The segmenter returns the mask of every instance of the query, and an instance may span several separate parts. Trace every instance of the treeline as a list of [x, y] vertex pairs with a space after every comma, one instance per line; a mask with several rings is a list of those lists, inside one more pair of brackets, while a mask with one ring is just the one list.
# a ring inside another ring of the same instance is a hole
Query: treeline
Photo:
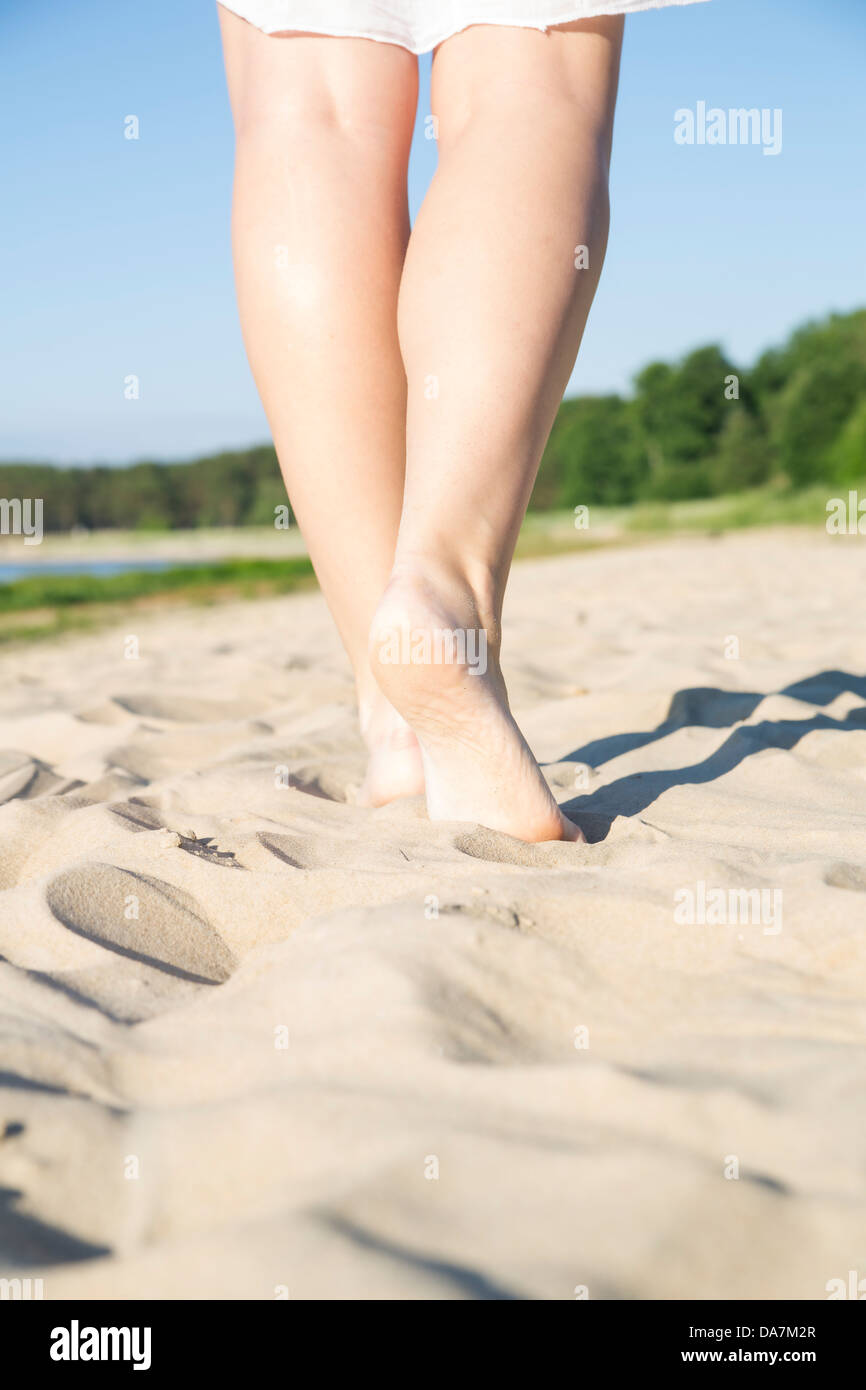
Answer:
[[[619, 505], [638, 501], [698, 498], [738, 491], [775, 480], [794, 489], [816, 481], [840, 487], [866, 480], [866, 309], [803, 326], [783, 347], [766, 352], [750, 370], [739, 369], [716, 345], [697, 349], [675, 364], [651, 363], [635, 379], [633, 396], [584, 396], [563, 401], [544, 455], [531, 504], [536, 509], [572, 508], [578, 504]], [[276, 508], [287, 502], [272, 446], [262, 446], [181, 463], [141, 462], [128, 467], [56, 468], [50, 465], [0, 464], [0, 497], [43, 497], [45, 530], [121, 528], [158, 529], [273, 524]]]
[[274, 523], [276, 506], [285, 506], [287, 501], [272, 445], [263, 445], [240, 451], [228, 452], [183, 463], [140, 462], [127, 467], [104, 466], [59, 468], [46, 464], [0, 464], [0, 497], [41, 497], [44, 503], [43, 522], [45, 531], [65, 531], [75, 527], [156, 530]]
[[840, 486], [866, 479], [866, 309], [800, 327], [782, 348], [767, 351], [749, 371], [738, 368], [717, 346], [701, 347], [673, 365], [659, 362], [646, 366], [636, 377], [633, 396], [585, 396], [564, 401], [560, 409], [545, 453], [533, 497], [533, 506], [547, 508], [698, 498], [739, 491], [776, 480], [795, 489], [817, 481]]

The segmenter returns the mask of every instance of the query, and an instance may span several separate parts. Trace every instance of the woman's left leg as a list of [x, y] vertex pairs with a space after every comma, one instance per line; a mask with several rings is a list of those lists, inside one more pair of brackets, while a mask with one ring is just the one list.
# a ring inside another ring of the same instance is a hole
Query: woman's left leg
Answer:
[[607, 178], [623, 21], [609, 18], [566, 25], [548, 33], [480, 24], [445, 41], [433, 58], [433, 102], [439, 125], [439, 166], [411, 236], [400, 292], [399, 327], [409, 386], [406, 482], [394, 572], [373, 624], [370, 649], [378, 681], [418, 735], [424, 761], [428, 809], [435, 819], [473, 820], [527, 840], [576, 838], [580, 833], [562, 816], [510, 712], [499, 665], [500, 610], [513, 551], [545, 442], [575, 358], [603, 260], [608, 228]]

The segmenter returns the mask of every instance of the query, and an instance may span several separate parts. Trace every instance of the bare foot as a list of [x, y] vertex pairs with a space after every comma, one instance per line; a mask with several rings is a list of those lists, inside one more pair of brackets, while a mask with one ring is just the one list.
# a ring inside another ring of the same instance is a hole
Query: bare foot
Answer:
[[376, 691], [371, 698], [360, 702], [361, 731], [370, 753], [365, 778], [357, 794], [357, 805], [370, 807], [381, 806], [399, 798], [424, 795], [424, 773], [417, 738], [406, 722], [389, 703], [381, 691]]
[[402, 569], [392, 578], [373, 619], [370, 643], [370, 667], [388, 700], [418, 736], [425, 779], [428, 814], [432, 820], [460, 820], [478, 823], [529, 842], [584, 839], [581, 831], [561, 813], [529, 748], [511, 714], [499, 666], [497, 634], [482, 623], [474, 597], [468, 587], [424, 571]]

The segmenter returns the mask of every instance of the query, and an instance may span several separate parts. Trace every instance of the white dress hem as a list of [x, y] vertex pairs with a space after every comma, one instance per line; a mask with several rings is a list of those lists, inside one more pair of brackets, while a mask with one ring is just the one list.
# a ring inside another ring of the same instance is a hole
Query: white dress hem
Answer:
[[[296, 25], [287, 26], [283, 23], [261, 22], [262, 11], [269, 7], [260, 0], [218, 0], [223, 7], [268, 34], [298, 35], [302, 34], [363, 39], [394, 44], [416, 55], [428, 52], [455, 34], [477, 25], [493, 25], [534, 29], [543, 32], [558, 25], [586, 19], [635, 13], [645, 10], [707, 2], [707, 0], [602, 0], [598, 3], [566, 5], [541, 19], [527, 17], [523, 6], [514, 6], [518, 14], [510, 14], [510, 5], [503, 3], [501, 17], [475, 16], [471, 8], [459, 21], [441, 24], [420, 35], [414, 34], [356, 29], [309, 19], [305, 10]], [[324, 7], [321, 0], [314, 7], [320, 11]], [[295, 12], [302, 7], [294, 5]]]

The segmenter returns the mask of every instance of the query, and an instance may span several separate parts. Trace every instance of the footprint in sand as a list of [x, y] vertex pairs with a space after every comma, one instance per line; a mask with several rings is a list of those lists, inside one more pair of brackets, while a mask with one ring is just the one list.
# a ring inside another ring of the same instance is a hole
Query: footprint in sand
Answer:
[[866, 869], [844, 862], [840, 862], [831, 866], [824, 875], [824, 883], [830, 886], [848, 890], [866, 892]]
[[81, 785], [72, 779], [64, 778], [56, 774], [43, 762], [19, 750], [0, 750], [0, 804], [16, 798], [34, 799], [48, 793], [61, 794]]
[[170, 884], [106, 864], [95, 863], [73, 868], [55, 877], [46, 888], [46, 901], [53, 915], [67, 927], [110, 950], [196, 981], [215, 984], [228, 980], [237, 962], [221, 937], [200, 912], [197, 902], [188, 894]]
[[558, 867], [574, 868], [584, 862], [585, 846], [558, 841], [536, 844], [525, 843], [505, 834], [479, 826], [476, 830], [458, 835], [454, 841], [454, 847], [463, 854], [472, 858], [492, 863], [508, 864], [523, 867]]
[[0, 754], [0, 804], [21, 794], [36, 777], [37, 767], [33, 759], [24, 753], [2, 750]]
[[393, 866], [405, 871], [408, 862], [405, 853], [396, 845], [392, 846], [380, 841], [373, 848], [368, 841], [356, 842], [318, 836], [293, 836], [269, 832], [258, 832], [256, 836], [258, 843], [277, 859], [295, 868], [308, 870], [319, 869], [355, 870], [367, 873]]
[[108, 812], [129, 826], [133, 832], [138, 832], [164, 828], [164, 822], [158, 811], [146, 803], [129, 801], [112, 804], [107, 807]]
[[139, 694], [121, 694], [113, 697], [114, 703], [121, 709], [140, 717], [180, 723], [222, 723], [236, 719], [247, 719], [258, 715], [265, 707], [264, 702], [251, 700], [215, 700], [204, 697], [190, 696], [151, 691]]

